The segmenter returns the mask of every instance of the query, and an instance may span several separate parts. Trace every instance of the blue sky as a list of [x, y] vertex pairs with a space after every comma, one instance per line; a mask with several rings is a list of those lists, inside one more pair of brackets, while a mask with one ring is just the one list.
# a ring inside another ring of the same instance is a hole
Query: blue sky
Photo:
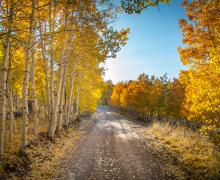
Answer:
[[182, 0], [172, 0], [171, 5], [159, 5], [159, 9], [157, 8], [150, 8], [146, 10], [140, 15], [134, 15], [123, 14], [119, 15], [118, 19], [113, 25], [115, 29], [119, 29], [129, 27], [131, 31], [129, 35], [129, 39], [126, 46], [122, 47], [121, 51], [118, 53], [117, 58], [113, 59], [108, 59], [105, 66], [107, 70], [104, 77], [105, 80], [111, 79], [115, 83], [120, 81], [133, 80], [137, 78], [139, 74], [144, 73], [150, 75], [154, 75], [159, 76], [167, 73], [170, 78], [174, 77], [178, 77], [179, 70], [184, 68], [181, 63], [177, 49], [181, 44], [181, 32], [178, 25], [178, 19], [184, 17], [184, 9], [180, 7]]

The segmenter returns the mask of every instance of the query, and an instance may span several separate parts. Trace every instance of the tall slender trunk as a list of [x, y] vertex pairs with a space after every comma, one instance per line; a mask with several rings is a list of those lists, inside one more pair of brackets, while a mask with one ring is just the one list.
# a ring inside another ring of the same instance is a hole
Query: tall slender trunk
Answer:
[[29, 35], [27, 41], [27, 43], [25, 49], [25, 69], [23, 82], [22, 97], [22, 106], [23, 120], [21, 137], [21, 141], [20, 150], [23, 152], [27, 144], [27, 140], [28, 124], [28, 90], [29, 84], [30, 66], [30, 61], [31, 51], [33, 44], [32, 39], [33, 41], [33, 29], [35, 12], [36, 4], [36, 0], [32, 0], [32, 8], [30, 18], [29, 31]]
[[48, 136], [53, 139], [54, 137], [55, 132], [57, 124], [57, 116], [59, 108], [60, 98], [61, 88], [63, 77], [63, 68], [65, 56], [64, 57], [65, 46], [67, 41], [66, 34], [68, 19], [68, 10], [66, 7], [65, 18], [64, 27], [65, 27], [63, 40], [62, 44], [60, 60], [59, 62], [58, 77], [56, 91], [54, 99], [54, 103], [53, 110], [52, 119], [49, 128], [48, 132]]
[[73, 90], [74, 86], [72, 85], [74, 85], [75, 73], [75, 68], [76, 64], [75, 62], [73, 69], [72, 75], [71, 76], [70, 89], [70, 93], [68, 101], [67, 112], [65, 124], [66, 127], [68, 127], [70, 119], [70, 117], [72, 113], [71, 110], [72, 112], [73, 102]]
[[36, 93], [35, 76], [35, 57], [34, 50], [32, 50], [31, 57], [31, 71], [30, 78], [32, 94], [32, 104], [33, 112], [34, 128], [34, 135], [36, 140], [38, 137], [38, 126], [39, 122], [38, 111], [39, 111], [38, 106], [38, 102]]
[[[45, 81], [46, 83], [46, 96], [47, 108], [47, 112], [50, 112], [50, 101], [49, 90], [50, 92], [49, 87], [49, 76], [48, 65], [48, 61], [46, 57], [46, 47], [44, 37], [43, 37], [45, 32], [44, 27], [45, 29], [47, 28], [42, 26], [42, 22], [40, 22], [39, 25], [39, 29], [41, 41], [41, 51], [42, 57], [44, 64]], [[50, 117], [49, 116], [47, 113], [46, 117], [47, 116], [46, 118]]]
[[80, 86], [78, 83], [78, 88], [76, 102], [76, 115], [80, 114], [79, 113], [79, 109], [80, 99]]
[[53, 19], [52, 16], [52, 10], [53, 6], [51, 5], [53, 5], [52, 0], [51, 0], [49, 6], [49, 28], [51, 36], [50, 37], [50, 110], [49, 115], [50, 113], [49, 117], [50, 123], [52, 119], [52, 118], [54, 102], [54, 55], [53, 38], [54, 28], [55, 16], [56, 12], [55, 11], [56, 9], [54, 4], [53, 15]]
[[[43, 102], [44, 110], [44, 119], [46, 119], [47, 115], [47, 109], [46, 105], [45, 98], [43, 90], [41, 92]], [[49, 120], [48, 122], [50, 122]]]
[[3, 156], [4, 146], [4, 138], [5, 130], [6, 112], [6, 91], [7, 68], [9, 52], [9, 43], [10, 45], [9, 35], [6, 39], [4, 46], [3, 55], [3, 59], [1, 67], [1, 71], [0, 94], [0, 129], [0, 158], [1, 160]]
[[63, 103], [64, 93], [66, 81], [66, 75], [67, 67], [67, 63], [66, 61], [64, 65], [63, 76], [61, 88], [60, 98], [59, 107], [58, 117], [57, 126], [57, 132], [58, 132], [62, 129], [63, 115], [63, 108], [64, 110]]
[[[65, 89], [66, 81], [66, 80], [67, 64], [69, 60], [69, 57], [72, 46], [71, 46], [73, 35], [72, 31], [70, 32], [69, 43], [65, 59], [63, 74], [63, 78], [61, 88], [60, 101], [59, 112], [58, 116], [57, 131], [58, 133], [61, 130], [63, 122], [63, 111], [67, 108], [64, 108], [63, 101]], [[73, 25], [71, 25], [70, 30], [72, 26]]]
[[10, 45], [9, 52], [9, 65], [7, 79], [7, 89], [8, 105], [8, 109], [10, 125], [9, 136], [10, 143], [12, 140], [13, 136], [15, 132], [16, 125], [15, 124], [14, 112], [13, 101], [12, 84], [11, 85], [12, 81], [11, 83], [12, 78], [11, 73], [11, 47]]
[[[3, 157], [4, 147], [4, 136], [5, 130], [6, 112], [6, 100], [7, 88], [6, 90], [7, 82], [7, 67], [8, 63], [9, 55], [10, 39], [13, 21], [14, 11], [14, 1], [12, 0], [10, 2], [10, 8], [8, 14], [7, 14], [9, 17], [7, 22], [9, 26], [7, 30], [8, 30], [7, 34], [3, 47], [4, 47], [3, 52], [3, 58], [1, 66], [0, 86], [0, 126], [0, 159], [1, 161]], [[7, 3], [9, 3], [8, 1]]]
[[9, 75], [8, 90], [8, 97], [9, 113], [10, 126], [10, 130], [9, 137], [11, 143], [14, 134], [16, 130], [16, 125], [14, 115], [13, 100], [13, 96], [11, 84], [11, 72]]
[[65, 85], [64, 96], [64, 107], [63, 112], [64, 110], [63, 114], [63, 118], [62, 116], [64, 122], [63, 123], [63, 128], [65, 125], [67, 114], [67, 90], [66, 92], [67, 89]]

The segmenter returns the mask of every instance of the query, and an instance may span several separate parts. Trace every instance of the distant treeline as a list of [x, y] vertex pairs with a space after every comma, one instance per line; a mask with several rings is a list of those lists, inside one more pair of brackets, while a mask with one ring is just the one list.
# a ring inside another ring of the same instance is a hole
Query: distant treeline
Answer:
[[181, 29], [183, 38], [183, 46], [178, 49], [182, 63], [185, 65], [187, 70], [180, 71], [179, 75], [179, 79], [169, 80], [166, 75], [158, 78], [154, 76], [150, 77], [144, 74], [140, 75], [136, 81], [122, 82], [112, 86], [111, 86], [109, 81], [106, 86], [108, 89], [104, 99], [108, 96], [110, 105], [136, 112], [141, 116], [152, 117], [175, 119], [184, 119], [201, 125], [201, 132], [217, 136], [217, 139], [220, 126], [220, 47], [220, 12], [220, 3], [218, 0], [208, 1], [192, 0], [194, 1], [183, 1], [182, 5], [186, 11], [187, 20], [183, 19], [179, 19], [179, 25]]

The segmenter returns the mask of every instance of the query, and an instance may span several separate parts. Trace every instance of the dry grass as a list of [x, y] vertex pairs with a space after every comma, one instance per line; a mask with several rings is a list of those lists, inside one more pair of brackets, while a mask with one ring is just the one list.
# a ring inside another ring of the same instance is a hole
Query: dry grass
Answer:
[[146, 133], [152, 136], [165, 144], [172, 151], [178, 154], [178, 159], [190, 169], [195, 170], [195, 173], [200, 174], [206, 174], [207, 177], [214, 177], [219, 176], [220, 164], [220, 153], [219, 148], [214, 145], [208, 138], [207, 136], [202, 135], [187, 128], [178, 126], [173, 126], [168, 123], [155, 122], [147, 128]]

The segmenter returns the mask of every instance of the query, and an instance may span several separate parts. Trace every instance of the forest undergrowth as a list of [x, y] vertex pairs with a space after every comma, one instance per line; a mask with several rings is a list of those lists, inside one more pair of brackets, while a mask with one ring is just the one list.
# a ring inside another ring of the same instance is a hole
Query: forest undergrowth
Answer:
[[[4, 173], [2, 177], [4, 179], [30, 179], [43, 178], [48, 179], [55, 177], [58, 172], [57, 169], [61, 169], [62, 167], [61, 163], [63, 158], [68, 155], [69, 152], [72, 152], [76, 144], [82, 137], [86, 128], [94, 122], [92, 121], [87, 121], [90, 117], [89, 113], [87, 116], [83, 116], [76, 119], [70, 126], [66, 131], [63, 131], [56, 135], [56, 139], [52, 141], [53, 140], [48, 139], [47, 132], [47, 125], [48, 123], [44, 121], [40, 121], [39, 130], [39, 136], [37, 140], [34, 139], [33, 130], [31, 127], [34, 127], [31, 120], [29, 126], [30, 127], [29, 134], [29, 143], [25, 152], [18, 152], [20, 135], [17, 131], [11, 143], [6, 144], [6, 148], [8, 148], [5, 155]], [[20, 121], [19, 118], [16, 122], [19, 127]]]

